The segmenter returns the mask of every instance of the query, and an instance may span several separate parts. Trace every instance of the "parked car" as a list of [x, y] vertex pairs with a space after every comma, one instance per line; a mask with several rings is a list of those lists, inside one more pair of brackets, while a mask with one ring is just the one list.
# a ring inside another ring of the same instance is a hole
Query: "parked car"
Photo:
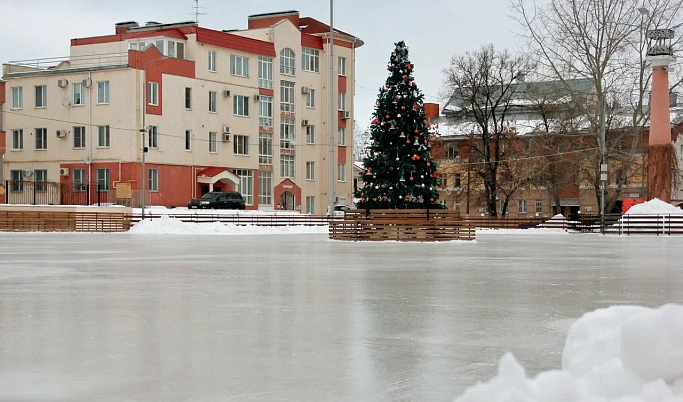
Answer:
[[[352, 208], [346, 205], [335, 205], [334, 208], [334, 216], [337, 217], [343, 217], [344, 215], [344, 211], [351, 209]], [[330, 217], [330, 211], [328, 206], [326, 215]]]
[[243, 198], [239, 192], [210, 192], [204, 194], [198, 199], [192, 199], [188, 204], [189, 209], [197, 208], [198, 209], [234, 209], [245, 210], [245, 203]]

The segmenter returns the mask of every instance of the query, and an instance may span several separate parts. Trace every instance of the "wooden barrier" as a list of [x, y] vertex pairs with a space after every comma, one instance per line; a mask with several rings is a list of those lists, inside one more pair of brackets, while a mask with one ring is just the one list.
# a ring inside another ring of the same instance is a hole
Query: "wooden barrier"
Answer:
[[329, 238], [336, 240], [367, 241], [406, 241], [427, 242], [475, 239], [475, 227], [459, 219], [459, 215], [456, 211], [433, 210], [346, 210], [343, 219], [334, 219], [329, 222]]
[[[277, 227], [282, 226], [326, 226], [331, 218], [323, 215], [287, 214], [259, 214], [237, 213], [235, 214], [179, 214], [157, 215], [145, 214], [145, 219], [150, 220], [160, 219], [164, 217], [174, 218], [187, 223], [208, 223], [217, 222], [229, 224]], [[140, 221], [142, 218], [141, 214], [130, 215], [131, 222], [134, 224]]]
[[0, 231], [17, 231], [56, 232], [124, 232], [130, 229], [130, 220], [128, 216], [121, 213], [99, 212], [42, 211], [0, 210]]

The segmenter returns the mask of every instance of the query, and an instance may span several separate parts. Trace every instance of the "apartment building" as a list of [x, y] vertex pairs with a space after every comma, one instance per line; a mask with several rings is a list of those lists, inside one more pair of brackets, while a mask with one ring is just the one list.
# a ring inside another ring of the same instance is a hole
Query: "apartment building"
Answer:
[[[191, 199], [213, 190], [236, 190], [242, 192], [249, 209], [276, 210], [296, 210], [306, 213], [324, 213], [332, 185], [340, 205], [352, 201], [353, 111], [355, 72], [355, 49], [363, 45], [361, 40], [340, 30], [334, 34], [334, 80], [329, 82], [329, 26], [312, 18], [300, 17], [297, 10], [249, 16], [247, 30], [222, 31], [203, 28], [192, 22], [167, 24], [126, 22], [116, 24], [114, 35], [72, 39], [68, 58], [10, 63], [3, 65], [5, 106], [6, 148], [3, 179], [11, 181], [7, 189], [9, 202], [20, 199], [26, 183], [33, 182], [35, 189], [44, 190], [49, 182], [58, 182], [60, 191], [43, 203], [70, 203], [74, 195], [94, 188], [106, 191], [109, 202], [124, 201], [139, 204], [140, 191], [146, 186], [147, 205], [183, 206]], [[328, 183], [329, 123], [334, 125], [335, 183]], [[329, 107], [335, 108], [335, 121], [329, 122]], [[334, 105], [328, 105], [329, 89], [334, 92]]]

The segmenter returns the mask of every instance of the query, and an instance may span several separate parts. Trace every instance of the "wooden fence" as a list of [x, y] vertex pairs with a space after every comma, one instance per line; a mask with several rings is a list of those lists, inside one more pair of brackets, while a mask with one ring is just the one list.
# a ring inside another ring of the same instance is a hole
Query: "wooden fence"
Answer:
[[129, 216], [121, 213], [101, 212], [37, 211], [20, 211], [0, 210], [0, 231], [29, 231], [52, 232], [124, 232], [130, 230], [131, 222]]
[[459, 219], [459, 215], [456, 211], [436, 210], [346, 210], [343, 219], [334, 219], [329, 222], [329, 238], [336, 240], [373, 241], [411, 241], [426, 242], [460, 240], [475, 240], [475, 227], [470, 224]]
[[[163, 215], [145, 214], [145, 220], [152, 220], [159, 219], [166, 217], [177, 219], [183, 222], [192, 223], [206, 223], [219, 222], [228, 224], [243, 225], [266, 226], [272, 227], [285, 226], [326, 226], [330, 220], [330, 217], [322, 215], [288, 214], [259, 214], [238, 213], [234, 214], [173, 214]], [[133, 224], [139, 222], [142, 218], [142, 214], [136, 214], [129, 216]]]

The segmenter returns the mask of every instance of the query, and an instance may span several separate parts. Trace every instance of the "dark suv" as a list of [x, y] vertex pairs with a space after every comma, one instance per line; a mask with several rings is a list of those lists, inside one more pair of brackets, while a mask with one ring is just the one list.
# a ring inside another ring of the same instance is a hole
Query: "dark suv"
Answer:
[[197, 208], [206, 209], [234, 209], [245, 210], [245, 203], [240, 193], [236, 192], [210, 192], [205, 194], [199, 199], [193, 199], [188, 204], [189, 209]]

